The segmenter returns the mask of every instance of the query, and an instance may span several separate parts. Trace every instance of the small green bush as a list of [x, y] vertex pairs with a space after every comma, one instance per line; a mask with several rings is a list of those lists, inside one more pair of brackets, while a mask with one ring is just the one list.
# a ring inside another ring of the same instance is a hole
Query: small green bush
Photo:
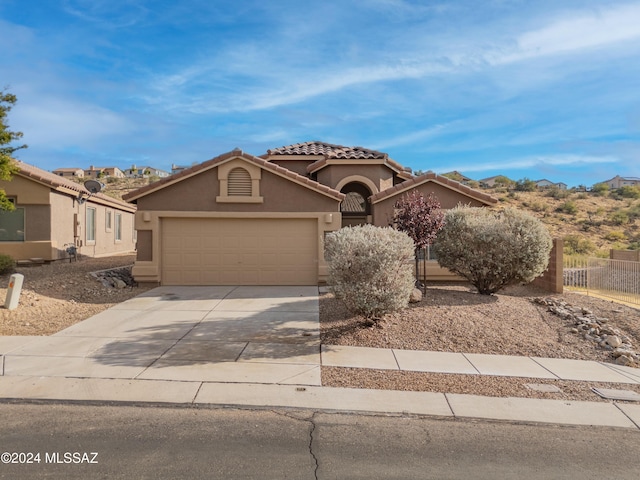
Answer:
[[612, 242], [626, 240], [626, 236], [624, 232], [620, 231], [612, 231], [603, 237], [607, 240]]
[[610, 188], [608, 184], [604, 183], [598, 183], [594, 185], [593, 186], [591, 190], [595, 195], [600, 196], [606, 196], [609, 194]]
[[516, 209], [510, 208], [497, 212], [482, 208], [460, 206], [448, 211], [445, 216], [445, 225], [439, 233], [433, 248], [440, 265], [469, 280], [481, 294], [492, 294], [506, 286], [520, 282], [529, 282], [543, 273], [547, 267], [552, 243], [551, 237], [546, 228], [540, 221], [531, 215]]
[[15, 269], [15, 262], [12, 257], [8, 255], [0, 254], [0, 274], [14, 273]]
[[564, 247], [563, 251], [565, 255], [587, 255], [594, 252], [597, 247], [591, 240], [583, 238], [578, 235], [567, 235], [564, 239]]
[[621, 225], [628, 224], [630, 221], [629, 213], [623, 210], [617, 210], [611, 214], [610, 219], [611, 222], [616, 225]]
[[577, 213], [578, 209], [576, 203], [570, 200], [565, 202], [557, 208], [557, 211], [560, 212], [573, 215], [573, 214]]
[[636, 199], [640, 198], [640, 188], [633, 186], [622, 186], [614, 191], [613, 194], [614, 198], [627, 198]]
[[410, 295], [414, 287], [413, 267], [414, 251], [414, 242], [407, 234], [388, 227], [382, 228], [371, 225], [363, 225], [354, 227], [347, 227], [327, 235], [325, 243], [325, 250], [329, 268], [329, 276], [328, 283], [331, 290], [350, 312], [372, 319], [379, 319], [385, 314], [407, 307]]
[[571, 191], [564, 189], [560, 189], [560, 188], [556, 186], [552, 186], [546, 190], [545, 195], [546, 197], [550, 197], [556, 199], [564, 199], [568, 198], [571, 194]]

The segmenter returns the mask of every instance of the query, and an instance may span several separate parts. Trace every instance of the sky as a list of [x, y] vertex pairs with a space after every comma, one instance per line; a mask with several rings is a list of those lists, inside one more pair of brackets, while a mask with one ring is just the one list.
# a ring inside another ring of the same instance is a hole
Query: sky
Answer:
[[496, 175], [590, 186], [618, 175], [640, 177], [640, 1], [570, 0], [290, 0], [0, 0], [0, 86], [19, 98], [8, 118], [11, 130], [23, 132], [28, 149], [18, 151], [15, 157], [49, 171], [61, 167], [117, 166], [124, 169], [136, 165], [163, 169], [202, 162], [237, 148], [256, 156], [281, 146], [313, 140], [382, 151], [401, 164], [416, 170], [444, 173], [456, 170], [476, 180]]

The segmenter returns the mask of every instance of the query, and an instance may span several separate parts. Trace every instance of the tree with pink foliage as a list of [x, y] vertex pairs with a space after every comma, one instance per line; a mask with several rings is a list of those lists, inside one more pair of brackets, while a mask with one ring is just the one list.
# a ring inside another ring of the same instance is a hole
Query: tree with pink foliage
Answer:
[[[441, 209], [441, 205], [436, 196], [431, 193], [426, 199], [418, 190], [414, 190], [409, 193], [401, 197], [394, 205], [394, 216], [393, 220], [395, 227], [399, 230], [404, 232], [414, 241], [416, 257], [416, 279], [418, 282], [418, 255], [419, 251], [424, 249], [435, 241], [437, 234], [444, 226], [444, 213]], [[425, 278], [426, 280], [426, 266], [424, 267]]]

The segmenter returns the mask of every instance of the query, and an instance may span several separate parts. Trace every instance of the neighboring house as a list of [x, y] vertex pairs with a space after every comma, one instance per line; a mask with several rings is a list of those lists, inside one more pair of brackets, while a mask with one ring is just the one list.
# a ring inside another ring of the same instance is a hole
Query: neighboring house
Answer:
[[179, 173], [180, 172], [188, 168], [187, 166], [181, 166], [174, 164], [172, 164], [171, 167], [171, 174]]
[[84, 178], [84, 170], [80, 168], [59, 168], [53, 171], [54, 174], [62, 177], [69, 178]]
[[96, 179], [109, 177], [118, 178], [124, 178], [125, 176], [123, 171], [117, 167], [94, 167], [92, 164], [87, 170], [83, 170], [86, 177]]
[[16, 161], [17, 171], [10, 181], [0, 181], [0, 186], [16, 206], [15, 211], [0, 211], [0, 252], [11, 256], [16, 260], [39, 258], [48, 261], [67, 258], [66, 248], [70, 244], [76, 245], [79, 254], [94, 257], [135, 251], [135, 232], [133, 228], [135, 206], [99, 193], [90, 197], [83, 185], [25, 163]]
[[468, 177], [457, 171], [453, 171], [442, 174], [442, 176], [443, 176], [459, 182], [464, 184], [468, 184], [470, 182], [475, 182], [475, 180], [469, 177]]
[[503, 175], [497, 175], [495, 176], [489, 177], [479, 180], [480, 187], [481, 186], [487, 188], [492, 188], [496, 186], [496, 179], [502, 178], [503, 179], [505, 178], [514, 184], [516, 183]]
[[[136, 227], [138, 234], [138, 254], [133, 273], [138, 282], [169, 285], [315, 285], [327, 278], [323, 241], [326, 234], [347, 225], [370, 223], [380, 226], [392, 225], [394, 203], [406, 193], [417, 190], [426, 195], [434, 192], [444, 208], [452, 208], [461, 203], [479, 206], [495, 204], [497, 200], [488, 195], [436, 174], [429, 173], [416, 177], [384, 153], [357, 147], [346, 147], [318, 142], [308, 142], [270, 150], [260, 157], [234, 150], [128, 193], [124, 199], [137, 204]], [[445, 270], [444, 277], [451, 278], [451, 273]]]
[[602, 182], [608, 185], [610, 189], [615, 189], [620, 188], [624, 186], [640, 186], [640, 178], [636, 177], [623, 177], [616, 175], [615, 177], [609, 180]]
[[138, 167], [136, 165], [132, 165], [131, 169], [126, 169], [125, 176], [132, 178], [142, 178], [155, 176], [156, 177], [163, 178], [167, 177], [171, 174], [163, 170], [157, 169], [153, 167], [148, 166]]
[[542, 179], [534, 182], [538, 188], [542, 188], [542, 189], [554, 187], [564, 190], [567, 189], [567, 184], [560, 182], [555, 183], [550, 181], [546, 179]]

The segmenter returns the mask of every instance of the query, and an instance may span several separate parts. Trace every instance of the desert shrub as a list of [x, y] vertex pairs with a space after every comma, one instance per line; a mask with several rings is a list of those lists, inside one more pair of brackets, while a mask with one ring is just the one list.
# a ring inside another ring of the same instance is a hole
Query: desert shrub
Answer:
[[627, 198], [636, 199], [640, 198], [640, 188], [633, 186], [627, 185], [629, 186], [623, 186], [613, 191], [611, 195], [615, 198]]
[[573, 214], [577, 213], [578, 209], [576, 203], [570, 200], [565, 202], [557, 208], [557, 211], [564, 213], [573, 215]]
[[578, 235], [567, 235], [564, 239], [564, 246], [563, 253], [566, 255], [587, 255], [594, 252], [597, 248], [595, 244], [590, 240], [582, 237]]
[[407, 234], [388, 227], [382, 228], [369, 225], [347, 227], [327, 235], [325, 243], [325, 250], [329, 268], [329, 277], [328, 282], [331, 290], [350, 312], [372, 319], [376, 319], [387, 313], [406, 307], [414, 285], [412, 261], [414, 257], [414, 242]]
[[560, 189], [560, 188], [556, 186], [552, 186], [546, 190], [545, 195], [546, 197], [550, 197], [556, 199], [563, 199], [568, 198], [571, 194], [572, 193], [568, 190], [564, 189]]
[[621, 225], [628, 224], [630, 221], [629, 213], [623, 210], [617, 210], [611, 214], [610, 219], [611, 222], [616, 225]]
[[12, 257], [8, 255], [0, 254], [0, 274], [4, 274], [11, 273], [15, 270], [15, 262]]
[[613, 241], [612, 242], [625, 240], [627, 238], [624, 232], [620, 231], [612, 231], [608, 233], [607, 233], [604, 238], [609, 241]]
[[445, 216], [445, 225], [439, 233], [434, 246], [434, 250], [440, 265], [469, 280], [481, 294], [492, 294], [508, 285], [520, 282], [528, 282], [542, 274], [547, 267], [552, 246], [552, 240], [545, 226], [537, 219], [531, 215], [516, 209], [509, 208], [499, 213], [483, 208], [460, 206], [448, 211]]
[[527, 178], [517, 180], [515, 186], [515, 190], [519, 191], [523, 191], [532, 192], [537, 190], [537, 186], [535, 182]]
[[547, 212], [549, 208], [548, 205], [545, 204], [541, 202], [534, 201], [527, 205], [524, 206], [526, 206], [530, 209], [535, 212]]
[[609, 192], [610, 188], [608, 184], [604, 183], [598, 183], [594, 185], [593, 184], [591, 191], [598, 196], [607, 196]]

